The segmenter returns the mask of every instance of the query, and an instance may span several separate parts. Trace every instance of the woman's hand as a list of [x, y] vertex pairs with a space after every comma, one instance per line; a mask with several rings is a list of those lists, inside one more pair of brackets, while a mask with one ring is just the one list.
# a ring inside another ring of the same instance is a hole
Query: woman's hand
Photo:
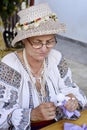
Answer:
[[56, 114], [56, 107], [53, 102], [46, 102], [48, 103], [43, 103], [37, 107], [33, 109], [32, 108], [31, 115], [31, 121], [38, 121], [51, 120], [55, 118]]
[[72, 112], [77, 109], [79, 105], [78, 106], [78, 101], [74, 95], [73, 94], [69, 94], [66, 96], [70, 97], [70, 98], [65, 105], [66, 109]]

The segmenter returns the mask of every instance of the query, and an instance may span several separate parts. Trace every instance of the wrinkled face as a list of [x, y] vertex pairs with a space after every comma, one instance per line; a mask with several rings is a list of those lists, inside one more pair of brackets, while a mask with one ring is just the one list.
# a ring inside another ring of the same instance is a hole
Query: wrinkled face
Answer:
[[39, 61], [43, 61], [47, 56], [51, 49], [53, 48], [56, 43], [55, 35], [51, 34], [53, 35], [49, 35], [37, 36], [29, 38], [28, 38], [24, 40], [23, 41], [25, 45], [25, 48], [27, 56], [30, 56], [34, 59]]

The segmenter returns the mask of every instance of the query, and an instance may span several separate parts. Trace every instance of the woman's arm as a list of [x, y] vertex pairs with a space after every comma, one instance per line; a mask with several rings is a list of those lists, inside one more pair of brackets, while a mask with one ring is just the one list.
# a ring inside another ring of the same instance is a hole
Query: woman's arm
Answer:
[[68, 95], [72, 94], [74, 97], [75, 95], [75, 97], [78, 101], [79, 104], [83, 109], [84, 107], [87, 103], [87, 99], [85, 94], [84, 93], [72, 80], [72, 75], [71, 70], [68, 66], [64, 58], [62, 57], [60, 62], [58, 66], [58, 67], [60, 74], [60, 78], [61, 76], [60, 80], [62, 80], [64, 85], [63, 86], [62, 88], [60, 85], [60, 89], [63, 94]]
[[19, 102], [19, 89], [21, 85], [21, 77], [20, 73], [19, 73], [15, 70], [4, 63], [2, 62], [0, 62], [0, 129], [6, 129], [6, 128], [8, 129], [11, 125], [16, 129], [18, 129], [25, 130], [28, 125], [29, 128], [30, 121], [29, 123], [30, 118], [30, 114], [31, 110], [29, 109], [27, 109], [21, 108], [18, 102]]

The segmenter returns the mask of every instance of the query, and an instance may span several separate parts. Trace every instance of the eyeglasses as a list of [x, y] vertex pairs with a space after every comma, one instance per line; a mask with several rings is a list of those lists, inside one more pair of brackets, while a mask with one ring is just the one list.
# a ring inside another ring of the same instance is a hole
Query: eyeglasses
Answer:
[[54, 47], [57, 42], [56, 38], [51, 38], [53, 39], [47, 40], [45, 44], [40, 41], [34, 41], [36, 42], [29, 40], [31, 39], [27, 39], [32, 46], [33, 48], [38, 49], [42, 48], [44, 44], [45, 45], [46, 45], [47, 48], [51, 48]]

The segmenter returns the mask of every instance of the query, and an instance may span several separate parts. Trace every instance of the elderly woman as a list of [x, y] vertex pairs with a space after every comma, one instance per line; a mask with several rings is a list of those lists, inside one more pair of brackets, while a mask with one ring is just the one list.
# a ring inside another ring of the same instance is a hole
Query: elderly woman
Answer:
[[[53, 49], [57, 42], [56, 39], [56, 34], [64, 30], [63, 24], [60, 24], [55, 14], [52, 13], [48, 5], [46, 4], [40, 4], [26, 9], [19, 12], [20, 21], [16, 25], [17, 34], [12, 43], [13, 47], [21, 40], [24, 45], [24, 49], [11, 53], [5, 56], [0, 63], [0, 129], [4, 130], [8, 129], [21, 130], [36, 130], [41, 128], [47, 125], [64, 118], [72, 119], [78, 118], [74, 114], [70, 117], [66, 116], [62, 108], [64, 108], [69, 112], [73, 112], [77, 110], [84, 109], [87, 102], [86, 96], [82, 93], [78, 86], [72, 81], [71, 76], [71, 72], [66, 63], [60, 52]], [[63, 99], [60, 104], [61, 97]], [[63, 100], [66, 101], [64, 104]]]

